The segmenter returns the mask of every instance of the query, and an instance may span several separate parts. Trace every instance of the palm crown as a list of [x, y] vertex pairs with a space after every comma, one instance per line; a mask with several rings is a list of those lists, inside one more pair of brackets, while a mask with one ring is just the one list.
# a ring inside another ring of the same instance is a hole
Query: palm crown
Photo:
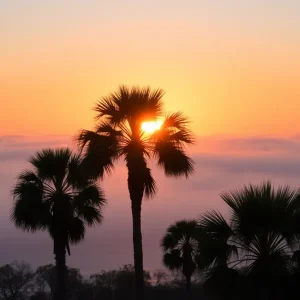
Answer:
[[27, 231], [48, 230], [53, 239], [57, 234], [62, 235], [66, 249], [70, 252], [69, 243], [77, 243], [83, 239], [86, 225], [92, 225], [97, 223], [101, 223], [102, 219], [101, 209], [105, 202], [103, 193], [93, 180], [89, 179], [84, 179], [80, 170], [81, 158], [77, 155], [72, 155], [70, 149], [62, 149], [54, 150], [48, 149], [37, 153], [30, 161], [33, 168], [32, 170], [25, 170], [19, 175], [17, 183], [13, 191], [14, 199], [12, 218], [17, 226]]
[[[147, 165], [146, 159], [151, 157], [156, 159], [159, 166], [163, 167], [166, 175], [173, 176], [178, 176], [183, 175], [187, 176], [193, 172], [193, 162], [185, 153], [184, 144], [193, 144], [193, 138], [187, 126], [189, 121], [179, 112], [164, 116], [162, 101], [163, 91], [158, 89], [153, 91], [148, 88], [141, 88], [133, 87], [132, 89], [122, 86], [117, 92], [103, 98], [95, 107], [97, 124], [94, 131], [83, 130], [78, 137], [79, 146], [85, 148], [86, 160], [90, 170], [93, 169], [95, 176], [103, 176], [105, 171], [110, 172], [114, 166], [114, 162], [121, 157], [124, 157], [128, 167], [139, 168], [139, 175], [143, 182], [146, 196], [152, 195], [155, 191], [155, 182]], [[145, 133], [142, 129], [142, 122], [149, 120], [155, 120], [162, 117], [165, 117], [164, 121], [160, 129], [152, 134]]]
[[167, 229], [167, 232], [163, 238], [161, 244], [164, 254], [163, 261], [165, 266], [171, 270], [180, 270], [186, 279], [186, 286], [187, 298], [190, 298], [191, 286], [191, 278], [195, 271], [197, 266], [198, 246], [199, 229], [198, 229], [196, 221], [184, 221], [179, 221], [172, 225]]
[[168, 228], [166, 233], [161, 243], [161, 246], [164, 252], [164, 263], [168, 268], [172, 270], [177, 269], [181, 269], [184, 275], [187, 276], [187, 275], [191, 276], [194, 272], [196, 268], [196, 260], [198, 248], [198, 238], [197, 221], [178, 221], [173, 225]]
[[299, 219], [299, 192], [288, 187], [280, 187], [276, 189], [272, 186], [270, 182], [266, 182], [258, 186], [249, 185], [240, 190], [224, 193], [221, 196], [231, 210], [231, 215], [228, 223], [221, 214], [215, 211], [209, 213], [200, 218], [200, 226], [205, 233], [205, 237], [199, 245], [200, 252], [198, 266], [202, 269], [207, 269], [203, 274], [204, 280], [209, 282], [217, 278], [221, 278], [220, 272], [226, 272], [227, 278], [234, 271], [243, 270], [243, 274], [260, 278], [260, 282], [265, 282], [269, 278], [273, 284], [278, 276], [284, 276], [288, 274], [294, 264], [291, 258], [298, 244], [299, 232], [298, 217]]

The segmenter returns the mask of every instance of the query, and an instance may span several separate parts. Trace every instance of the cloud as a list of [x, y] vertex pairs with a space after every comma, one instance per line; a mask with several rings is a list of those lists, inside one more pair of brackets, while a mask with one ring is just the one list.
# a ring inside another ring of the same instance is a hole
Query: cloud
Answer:
[[55, 147], [74, 147], [74, 144], [70, 136], [45, 136], [37, 137], [15, 136], [2, 136], [0, 139], [0, 162], [20, 160], [26, 160], [37, 151], [44, 148]]
[[300, 141], [296, 139], [289, 139], [270, 137], [251, 137], [247, 138], [232, 138], [225, 141], [226, 144], [231, 146], [231, 148], [237, 148], [240, 150], [247, 150], [267, 152], [292, 152], [300, 150]]
[[[155, 198], [144, 201], [142, 214], [145, 268], [161, 268], [161, 254], [159, 246], [159, 242], [167, 227], [173, 222], [180, 219], [196, 218], [202, 213], [211, 209], [217, 209], [226, 213], [226, 206], [220, 199], [219, 195], [222, 191], [238, 188], [248, 183], [259, 183], [265, 179], [269, 179], [278, 184], [289, 184], [296, 187], [300, 182], [300, 139], [296, 137], [285, 138], [279, 137], [250, 137], [210, 136], [212, 137], [198, 137], [196, 146], [191, 152], [196, 164], [196, 173], [187, 180], [166, 178], [162, 171], [152, 163], [153, 173], [157, 182], [159, 190]], [[53, 261], [52, 252], [52, 244], [47, 234], [25, 235], [22, 231], [15, 229], [9, 218], [12, 201], [10, 191], [15, 181], [16, 176], [24, 167], [28, 167], [27, 159], [37, 150], [47, 147], [59, 147], [63, 145], [73, 146], [72, 137], [21, 137], [0, 137], [0, 160], [1, 164], [0, 175], [0, 238], [1, 248], [0, 263], [4, 263], [15, 259], [26, 260], [34, 265]], [[113, 174], [100, 184], [104, 190], [108, 201], [104, 211], [104, 221], [103, 225], [88, 230], [85, 241], [72, 249], [72, 255], [68, 259], [69, 265], [80, 268], [87, 274], [133, 262], [132, 251], [132, 227], [130, 207], [130, 202], [127, 189], [127, 173], [124, 163], [120, 163]], [[39, 252], [43, 252], [43, 259], [37, 259]]]
[[201, 167], [207, 168], [211, 168], [223, 171], [229, 173], [259, 173], [272, 176], [281, 175], [285, 175], [289, 177], [296, 176], [300, 176], [300, 159], [297, 161], [297, 157], [281, 156], [274, 157], [263, 156], [252, 157], [246, 156], [238, 157], [231, 155], [224, 156], [224, 155], [199, 155], [194, 158], [197, 164], [197, 169], [201, 169]]
[[293, 154], [299, 153], [300, 149], [300, 140], [299, 136], [287, 137], [261, 136], [257, 136], [243, 137], [235, 136], [218, 135], [214, 136], [198, 137], [197, 142], [198, 147], [197, 147], [195, 152], [211, 153], [211, 152], [220, 154], [225, 153], [231, 153], [243, 155], [247, 154], [251, 156], [260, 154], [264, 154], [272, 155], [282, 153], [282, 154], [286, 153]]

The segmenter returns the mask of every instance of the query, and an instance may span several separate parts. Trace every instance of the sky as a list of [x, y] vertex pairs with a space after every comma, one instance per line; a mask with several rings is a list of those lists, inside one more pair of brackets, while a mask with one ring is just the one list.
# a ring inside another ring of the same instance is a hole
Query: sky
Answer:
[[[92, 108], [97, 100], [118, 88], [119, 84], [147, 86], [165, 89], [165, 109], [169, 112], [180, 110], [190, 117], [192, 129], [197, 137], [197, 144], [190, 152], [196, 162], [196, 174], [189, 180], [168, 180], [154, 167], [160, 191], [154, 199], [145, 201], [143, 209], [143, 225], [146, 268], [161, 268], [160, 239], [168, 225], [181, 218], [193, 218], [210, 209], [227, 210], [217, 195], [224, 190], [238, 187], [249, 182], [257, 183], [264, 179], [272, 179], [277, 184], [299, 185], [300, 167], [298, 159], [300, 146], [300, 3], [296, 0], [229, 0], [225, 1], [191, 0], [184, 1], [172, 0], [113, 0], [107, 1], [85, 0], [0, 0], [0, 208], [0, 264], [16, 259], [25, 260], [35, 265], [53, 261], [51, 242], [45, 234], [27, 235], [15, 229], [9, 220], [12, 199], [10, 193], [17, 173], [29, 165], [25, 162], [31, 154], [44, 147], [73, 146], [72, 137], [80, 128], [91, 128], [94, 122]], [[103, 226], [90, 230], [85, 242], [74, 248], [68, 263], [88, 273], [132, 263], [131, 222], [124, 164], [120, 164], [113, 176], [106, 179], [102, 184], [109, 201], [105, 210]]]

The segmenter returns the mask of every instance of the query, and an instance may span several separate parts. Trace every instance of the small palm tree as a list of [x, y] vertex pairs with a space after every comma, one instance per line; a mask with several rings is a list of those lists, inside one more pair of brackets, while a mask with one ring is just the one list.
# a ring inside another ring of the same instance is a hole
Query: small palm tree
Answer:
[[128, 186], [131, 203], [133, 226], [134, 261], [136, 281], [136, 300], [142, 300], [144, 296], [143, 261], [141, 222], [141, 212], [143, 196], [149, 197], [154, 195], [156, 191], [156, 184], [147, 163], [150, 158], [156, 159], [158, 165], [164, 169], [166, 175], [178, 177], [183, 175], [187, 177], [193, 172], [193, 161], [187, 156], [184, 146], [193, 143], [193, 138], [187, 126], [189, 121], [180, 113], [171, 114], [166, 116], [160, 129], [152, 134], [146, 133], [142, 128], [143, 121], [156, 120], [164, 116], [162, 101], [163, 91], [159, 89], [153, 91], [149, 88], [129, 88], [122, 86], [117, 92], [101, 99], [95, 107], [97, 124], [94, 131], [83, 130], [78, 137], [79, 144], [85, 155], [85, 165], [90, 173], [92, 169], [94, 177], [103, 177], [105, 172], [110, 173], [118, 159], [123, 158], [126, 163], [128, 171]]
[[205, 270], [203, 279], [208, 282], [220, 277], [217, 273], [228, 274], [227, 279], [231, 273], [236, 276], [238, 270], [243, 267], [243, 272], [256, 286], [254, 298], [258, 299], [267, 297], [266, 291], [271, 291], [278, 287], [277, 282], [290, 274], [292, 264], [292, 256], [299, 242], [299, 206], [300, 196], [299, 191], [294, 190], [287, 186], [275, 189], [269, 181], [257, 186], [252, 185], [246, 186], [240, 190], [224, 193], [220, 196], [230, 208], [230, 218], [228, 222], [218, 211], [209, 213], [200, 218], [199, 224], [207, 239], [199, 246], [200, 252], [198, 264], [200, 268]]
[[186, 279], [186, 288], [187, 296], [190, 297], [191, 287], [191, 278], [195, 271], [197, 266], [196, 262], [197, 260], [198, 242], [198, 238], [197, 221], [178, 221], [167, 229], [167, 232], [163, 238], [161, 244], [164, 254], [163, 261], [165, 266], [171, 270], [180, 270]]
[[103, 193], [93, 180], [84, 178], [80, 172], [81, 158], [77, 155], [73, 155], [69, 149], [61, 149], [55, 150], [47, 149], [37, 153], [29, 160], [32, 166], [32, 170], [25, 170], [19, 175], [17, 183], [13, 191], [14, 201], [12, 213], [12, 219], [17, 227], [19, 227], [26, 231], [48, 230], [49, 233], [54, 243], [54, 252], [56, 263], [56, 278], [57, 286], [55, 295], [55, 299], [60, 300], [65, 300], [66, 294], [66, 250], [70, 256], [70, 243], [73, 244], [80, 242], [84, 238], [86, 226], [94, 225], [102, 222], [102, 216], [101, 211], [105, 202]]

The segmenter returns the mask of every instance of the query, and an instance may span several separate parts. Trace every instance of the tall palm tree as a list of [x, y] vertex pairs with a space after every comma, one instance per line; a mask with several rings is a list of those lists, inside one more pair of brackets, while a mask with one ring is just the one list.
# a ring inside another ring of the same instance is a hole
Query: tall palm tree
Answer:
[[187, 156], [184, 146], [193, 143], [193, 138], [188, 128], [188, 119], [181, 113], [167, 114], [160, 129], [152, 134], [145, 133], [142, 128], [143, 122], [164, 117], [162, 99], [163, 91], [137, 87], [129, 88], [121, 86], [118, 91], [100, 100], [95, 107], [97, 124], [94, 131], [83, 130], [78, 137], [79, 146], [84, 150], [86, 167], [91, 171], [92, 169], [95, 177], [103, 177], [104, 173], [110, 173], [118, 159], [124, 158], [128, 171], [128, 186], [131, 203], [133, 226], [134, 261], [136, 280], [136, 299], [142, 300], [144, 295], [142, 233], [141, 228], [141, 209], [143, 196], [149, 197], [154, 195], [156, 191], [156, 184], [148, 165], [148, 160], [152, 158], [156, 159], [158, 166], [162, 167], [166, 175], [178, 177], [183, 175], [187, 177], [193, 172], [193, 161]]
[[193, 220], [194, 221], [187, 221], [179, 221], [172, 225], [168, 228], [166, 233], [162, 240], [161, 244], [164, 254], [163, 261], [165, 266], [171, 270], [180, 270], [186, 279], [186, 290], [188, 298], [190, 298], [191, 293], [191, 278], [195, 271], [197, 266], [196, 261], [197, 261], [198, 241], [197, 222]]
[[206, 240], [199, 245], [200, 252], [198, 264], [200, 268], [205, 270], [204, 275], [205, 282], [221, 277], [216, 273], [232, 274], [243, 266], [243, 272], [255, 285], [255, 299], [261, 299], [268, 297], [267, 293], [277, 288], [276, 283], [284, 277], [289, 276], [292, 264], [292, 256], [299, 242], [299, 208], [300, 196], [299, 191], [286, 186], [275, 189], [269, 181], [259, 185], [246, 185], [243, 189], [221, 194], [221, 197], [230, 208], [230, 218], [228, 222], [220, 213], [214, 211], [204, 215], [199, 221], [200, 226], [206, 234]]
[[59, 149], [55, 150], [47, 149], [36, 153], [30, 160], [33, 169], [24, 170], [19, 176], [13, 191], [14, 200], [12, 214], [12, 219], [17, 227], [19, 227], [26, 231], [34, 232], [40, 230], [47, 230], [54, 242], [54, 252], [56, 263], [56, 278], [57, 286], [55, 295], [55, 299], [60, 300], [65, 300], [66, 294], [66, 250], [70, 256], [70, 244], [74, 244], [80, 242], [84, 238], [86, 227], [97, 224], [102, 223], [102, 215], [101, 211], [105, 201], [103, 194], [99, 187], [94, 180], [89, 179], [85, 179], [81, 172], [81, 158], [77, 155], [73, 155], [69, 149]]

